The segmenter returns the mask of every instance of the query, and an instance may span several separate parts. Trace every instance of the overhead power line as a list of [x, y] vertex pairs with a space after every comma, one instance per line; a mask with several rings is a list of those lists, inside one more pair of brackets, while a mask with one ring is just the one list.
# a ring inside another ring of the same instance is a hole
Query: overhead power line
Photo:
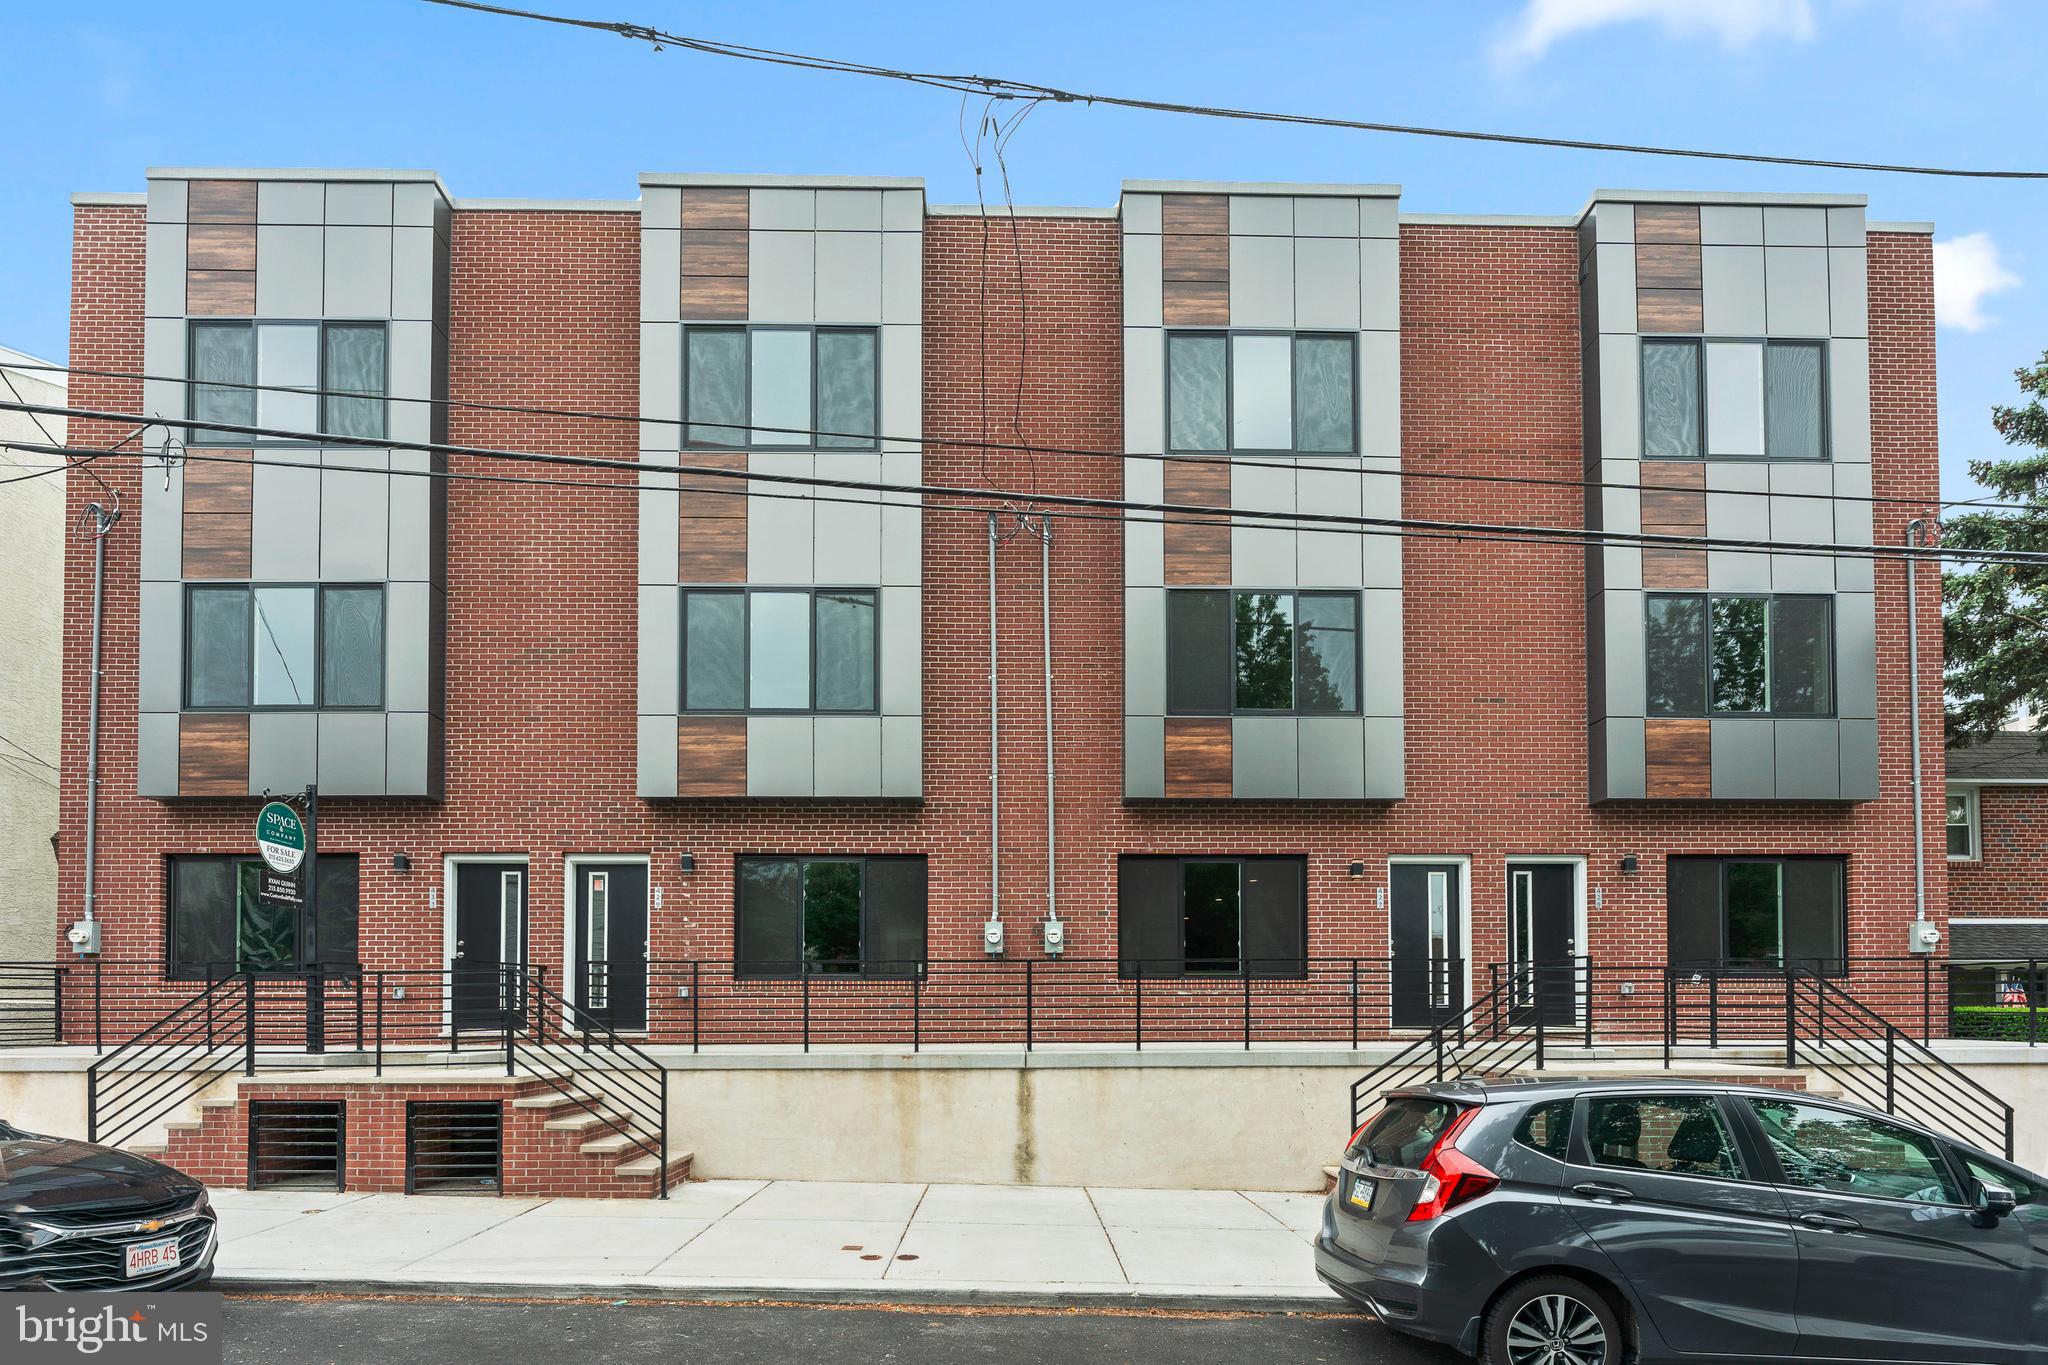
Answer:
[[[1260, 511], [1215, 505], [1111, 499], [1071, 494], [1041, 494], [1035, 501], [1051, 508], [1181, 516], [1195, 522], [1309, 531], [1336, 530], [1358, 533], [1425, 533], [1460, 539], [1528, 538], [1584, 546], [1737, 550], [1758, 553], [1846, 558], [1958, 560], [1987, 563], [2048, 564], [2048, 551], [1963, 551], [1937, 545], [1867, 545], [1735, 538], [1296, 511]], [[769, 472], [360, 436], [195, 419], [152, 417], [131, 413], [0, 401], [0, 410], [36, 411], [70, 418], [223, 431], [239, 435], [346, 447], [420, 451], [432, 454], [644, 474], [670, 474], [728, 484], [737, 491], [762, 484], [861, 492], [884, 497], [946, 498], [986, 515], [1023, 500], [1015, 491]], [[431, 472], [370, 469], [377, 473]], [[34, 451], [35, 445], [10, 443]]]
[[1400, 124], [1320, 115], [1187, 103], [1095, 92], [1083, 92], [1006, 77], [917, 71], [845, 59], [760, 47], [673, 33], [635, 23], [593, 20], [465, 0], [427, 0], [447, 7], [608, 33], [650, 44], [657, 51], [672, 47], [714, 56], [816, 71], [889, 80], [996, 99], [1098, 105], [1178, 115], [1525, 146], [1897, 174], [1985, 179], [2048, 180], [2048, 171], [1959, 168], [1688, 148]]
[[[1226, 453], [1136, 452], [965, 437], [921, 437], [741, 423], [678, 419], [665, 425], [816, 438], [873, 440], [880, 445], [944, 446], [974, 451], [1293, 471], [1303, 468], [1298, 459], [1240, 456]], [[1526, 475], [1403, 468], [1397, 471], [1366, 470], [1372, 475], [1424, 481], [1637, 492], [1699, 492], [1698, 485], [1607, 481]], [[284, 393], [298, 396], [363, 398], [362, 392], [309, 386], [209, 380], [43, 363], [24, 367], [49, 370], [79, 376], [121, 379], [243, 391]], [[1923, 510], [1930, 507], [1967, 506], [1977, 510], [2031, 510], [2024, 505], [1970, 500], [1955, 502], [1890, 495], [1759, 489], [1712, 489], [1717, 496], [1757, 496], [1799, 500], [1900, 506]], [[509, 404], [445, 398], [384, 395], [382, 401], [507, 414], [583, 420], [639, 426], [647, 421], [638, 415], [597, 410]], [[693, 449], [739, 449], [739, 442], [730, 447], [689, 447]]]

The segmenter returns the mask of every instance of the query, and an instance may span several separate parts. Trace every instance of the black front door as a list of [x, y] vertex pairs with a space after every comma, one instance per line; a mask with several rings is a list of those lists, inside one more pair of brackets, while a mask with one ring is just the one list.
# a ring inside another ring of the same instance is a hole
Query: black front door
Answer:
[[503, 969], [524, 964], [527, 909], [527, 868], [523, 862], [462, 863], [456, 864], [454, 921], [455, 941], [451, 966], [452, 1013], [454, 1030], [503, 1029], [508, 1011], [517, 1020], [522, 1005], [519, 981]]
[[1569, 1025], [1576, 1021], [1579, 980], [1575, 956], [1575, 868], [1568, 863], [1510, 863], [1507, 868], [1507, 936], [1516, 1022], [1528, 1022], [1539, 1008], [1545, 1025]]
[[573, 863], [576, 892], [576, 976], [573, 999], [594, 1022], [627, 1031], [645, 1030], [648, 939], [648, 875], [646, 865], [637, 863]]
[[1402, 863], [1391, 866], [1390, 923], [1392, 958], [1389, 987], [1393, 1027], [1426, 1027], [1463, 1010], [1465, 970], [1459, 920], [1461, 865], [1448, 863]]

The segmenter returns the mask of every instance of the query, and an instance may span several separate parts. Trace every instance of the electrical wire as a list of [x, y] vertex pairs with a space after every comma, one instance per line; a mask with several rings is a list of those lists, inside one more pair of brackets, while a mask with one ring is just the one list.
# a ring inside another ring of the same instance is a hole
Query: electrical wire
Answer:
[[426, 0], [446, 7], [608, 33], [650, 44], [657, 52], [670, 46], [706, 55], [830, 73], [885, 79], [1003, 100], [1032, 100], [1126, 108], [1140, 111], [1508, 145], [1857, 171], [1872, 173], [2031, 181], [2048, 179], [2048, 171], [1964, 168], [1688, 148], [1401, 124], [1298, 113], [1185, 103], [1114, 94], [1081, 92], [1007, 77], [927, 72], [676, 34], [634, 23], [584, 19], [467, 0]]
[[[1012, 453], [1041, 452], [1051, 456], [1293, 471], [1302, 467], [1297, 460], [1225, 454], [1136, 452], [955, 437], [917, 437], [692, 419], [688, 427], [786, 435], [873, 440], [879, 445], [918, 445]], [[1367, 475], [1422, 481], [1540, 487], [1582, 491], [1701, 492], [1697, 485], [1622, 482], [1404, 467], [1398, 470], [1367, 469]], [[1887, 495], [1741, 489], [1711, 489], [1716, 496], [1761, 496], [1812, 501], [1901, 506], [1917, 509], [1960, 506], [1986, 510], [2028, 511], [2026, 504], [1992, 502], [1981, 499], [1947, 500]], [[309, 386], [189, 378], [41, 363], [16, 368], [48, 370], [76, 375], [260, 392], [278, 392], [309, 396], [363, 396], [354, 392]], [[474, 400], [384, 395], [384, 402], [422, 404], [447, 409], [643, 425], [642, 416], [597, 410], [497, 403]], [[1556, 451], [1579, 452], [1577, 444], [1566, 447], [1527, 447], [1511, 452], [1447, 452], [1471, 456], [1489, 453], [1527, 454]], [[1712, 461], [1674, 462], [1694, 466]], [[733, 450], [722, 446], [697, 448]]]

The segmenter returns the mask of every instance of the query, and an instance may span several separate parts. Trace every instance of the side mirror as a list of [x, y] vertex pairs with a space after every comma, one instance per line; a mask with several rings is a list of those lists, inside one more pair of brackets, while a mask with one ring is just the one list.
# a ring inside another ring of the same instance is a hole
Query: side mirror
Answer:
[[1984, 1227], [1995, 1226], [1998, 1222], [2014, 1213], [2017, 1207], [2017, 1198], [2010, 1189], [1996, 1184], [1979, 1181], [1974, 1210], [1976, 1224]]

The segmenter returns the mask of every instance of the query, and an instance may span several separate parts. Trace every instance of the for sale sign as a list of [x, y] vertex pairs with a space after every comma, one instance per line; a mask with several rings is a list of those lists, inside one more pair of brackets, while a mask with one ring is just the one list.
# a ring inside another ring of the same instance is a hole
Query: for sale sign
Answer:
[[258, 850], [266, 866], [274, 872], [281, 874], [295, 874], [304, 859], [307, 841], [305, 826], [298, 814], [284, 802], [273, 801], [265, 804], [259, 812], [256, 831]]

